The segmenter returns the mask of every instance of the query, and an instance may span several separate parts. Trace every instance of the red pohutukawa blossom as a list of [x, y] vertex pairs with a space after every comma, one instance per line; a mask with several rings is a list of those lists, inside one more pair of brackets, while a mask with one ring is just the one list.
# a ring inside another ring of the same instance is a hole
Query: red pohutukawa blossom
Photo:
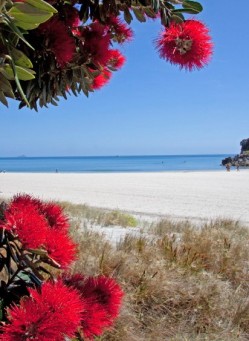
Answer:
[[0, 226], [0, 227], [10, 231], [17, 236], [25, 248], [35, 249], [41, 247], [44, 243], [47, 237], [47, 232], [48, 226], [45, 217], [39, 214], [35, 206], [31, 204], [25, 206], [15, 203], [11, 203], [4, 213], [4, 219]]
[[41, 35], [45, 37], [44, 41], [45, 47], [46, 45], [46, 50], [51, 50], [54, 54], [56, 59], [59, 66], [62, 67], [66, 64], [71, 61], [75, 52], [76, 47], [75, 46], [75, 42], [73, 37], [69, 35], [68, 29], [63, 21], [59, 20], [58, 16], [53, 16], [50, 20], [40, 25], [37, 30], [37, 35]]
[[59, 231], [56, 231], [51, 229], [51, 230], [47, 232], [46, 237], [46, 239], [44, 243], [44, 247], [50, 257], [58, 263], [59, 263], [62, 268], [65, 268], [69, 266], [76, 258], [76, 245], [71, 239], [68, 235], [63, 232]]
[[130, 28], [129, 26], [128, 26], [120, 20], [120, 18], [113, 16], [109, 17], [107, 23], [109, 25], [111, 33], [112, 33], [114, 39], [119, 43], [123, 43], [127, 41], [127, 42], [131, 40], [133, 36], [133, 32]]
[[30, 297], [22, 299], [19, 306], [13, 305], [8, 311], [8, 315], [9, 323], [4, 325], [1, 329], [2, 334], [0, 336], [0, 341], [29, 341], [33, 340], [40, 341], [65, 341], [65, 336], [69, 337], [73, 337], [80, 323], [85, 308], [82, 300], [78, 292], [72, 288], [67, 287], [60, 281], [54, 284], [49, 282], [43, 284], [39, 292], [34, 289], [30, 289]]
[[82, 289], [84, 285], [84, 283], [87, 277], [83, 275], [78, 273], [72, 275], [67, 273], [63, 273], [61, 277], [59, 278], [61, 279], [63, 283], [80, 291], [80, 293], [82, 293]]
[[187, 20], [181, 23], [172, 23], [161, 35], [155, 43], [161, 57], [174, 64], [178, 64], [182, 68], [188, 69], [190, 71], [195, 68], [199, 69], [207, 64], [212, 54], [212, 49], [213, 45], [210, 37], [208, 28], [201, 22], [196, 20]]
[[79, 26], [80, 24], [79, 11], [74, 7], [70, 5], [66, 4], [64, 4], [65, 18], [65, 24], [71, 28], [75, 28]]
[[80, 293], [85, 305], [85, 310], [82, 314], [81, 328], [84, 336], [91, 340], [96, 336], [101, 335], [106, 328], [112, 326], [113, 323], [119, 312], [123, 295], [123, 291], [114, 279], [103, 276], [93, 277], [86, 277], [79, 274], [72, 275], [72, 276], [63, 274], [62, 278], [63, 282], [67, 285], [77, 289]]
[[82, 293], [85, 298], [90, 299], [93, 303], [97, 303], [101, 305], [107, 312], [110, 319], [112, 320], [118, 316], [121, 304], [121, 301], [124, 294], [121, 288], [113, 278], [109, 278], [104, 276], [99, 276], [97, 277], [89, 277], [84, 281], [84, 285]]
[[36, 209], [39, 210], [41, 206], [42, 208], [43, 203], [42, 201], [27, 194], [21, 194], [14, 196], [11, 202], [11, 207], [14, 208], [21, 210], [23, 207], [32, 206]]
[[96, 21], [83, 29], [82, 34], [83, 39], [84, 37], [84, 42], [82, 48], [83, 53], [86, 53], [93, 63], [102, 65], [103, 67], [107, 63], [109, 55], [108, 51], [111, 40], [110, 35], [108, 32], [108, 26], [103, 25]]
[[109, 57], [108, 64], [109, 64], [113, 67], [117, 69], [120, 69], [124, 64], [126, 60], [124, 56], [123, 56], [119, 50], [109, 50]]
[[95, 336], [100, 336], [107, 328], [111, 326], [113, 322], [110, 320], [105, 310], [101, 305], [97, 303], [94, 303], [90, 300], [86, 299], [84, 300], [85, 306], [85, 310], [82, 314], [81, 325], [81, 332], [85, 338], [86, 337], [89, 340], [94, 340]]
[[49, 256], [63, 268], [67, 267], [76, 257], [76, 244], [73, 242], [68, 234], [69, 224], [68, 219], [64, 214], [61, 208], [57, 204], [43, 202], [28, 195], [18, 195], [12, 200], [7, 208], [4, 212], [4, 219], [0, 223], [0, 228], [7, 230], [16, 235], [19, 239], [25, 248], [32, 249], [42, 248], [46, 250]]
[[10, 208], [21, 211], [24, 207], [32, 207], [37, 210], [39, 214], [43, 215], [46, 218], [49, 228], [56, 229], [62, 231], [68, 231], [69, 226], [68, 217], [63, 213], [63, 209], [58, 205], [54, 203], [49, 203], [43, 202], [36, 198], [34, 198], [27, 194], [22, 194], [24, 195], [19, 195], [15, 196], [11, 202]]
[[108, 83], [112, 75], [112, 74], [109, 70], [105, 69], [99, 74], [99, 75], [94, 78], [92, 85], [92, 89], [97, 90], [101, 88]]
[[41, 207], [40, 208], [41, 213], [44, 215], [48, 223], [49, 227], [50, 228], [58, 231], [62, 231], [67, 232], [69, 228], [69, 224], [68, 217], [64, 214], [62, 209], [59, 205], [52, 203], [43, 203]]

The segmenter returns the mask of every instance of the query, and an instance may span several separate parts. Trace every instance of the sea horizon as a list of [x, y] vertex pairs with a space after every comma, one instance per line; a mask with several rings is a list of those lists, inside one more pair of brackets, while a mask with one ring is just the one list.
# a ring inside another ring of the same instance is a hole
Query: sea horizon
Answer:
[[0, 160], [3, 159], [23, 159], [30, 158], [28, 159], [43, 158], [112, 158], [117, 157], [130, 158], [135, 157], [133, 158], [140, 157], [180, 157], [189, 156], [193, 157], [206, 156], [234, 156], [237, 154], [235, 153], [196, 153], [192, 154], [188, 153], [186, 154], [182, 153], [184, 154], [131, 154], [133, 155], [125, 154], [121, 154], [99, 155], [41, 155], [43, 156], [35, 155], [26, 155], [26, 154], [14, 156], [0, 156]]
[[26, 156], [26, 155], [11, 157], [0, 157], [0, 171], [3, 172], [64, 172], [151, 172], [174, 171], [189, 171], [222, 170], [221, 163], [222, 159], [235, 154], [185, 154], [177, 155], [171, 154], [173, 155], [121, 155], [99, 156]]

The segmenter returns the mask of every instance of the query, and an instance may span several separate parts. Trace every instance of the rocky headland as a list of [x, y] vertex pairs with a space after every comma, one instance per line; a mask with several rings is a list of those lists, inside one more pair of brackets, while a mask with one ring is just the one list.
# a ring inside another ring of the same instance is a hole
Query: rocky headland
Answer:
[[249, 167], [249, 138], [246, 139], [244, 139], [240, 142], [241, 150], [240, 154], [238, 154], [232, 157], [228, 157], [222, 160], [222, 165], [225, 166], [228, 164], [232, 165], [230, 166]]

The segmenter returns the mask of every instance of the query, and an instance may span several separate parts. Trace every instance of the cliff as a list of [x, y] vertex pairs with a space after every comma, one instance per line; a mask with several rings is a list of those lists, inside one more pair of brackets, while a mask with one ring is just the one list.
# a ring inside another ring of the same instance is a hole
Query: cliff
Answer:
[[229, 163], [233, 166], [245, 167], [249, 167], [249, 138], [245, 139], [244, 139], [240, 142], [241, 150], [240, 154], [238, 154], [233, 157], [228, 157], [222, 160], [222, 165], [224, 166]]

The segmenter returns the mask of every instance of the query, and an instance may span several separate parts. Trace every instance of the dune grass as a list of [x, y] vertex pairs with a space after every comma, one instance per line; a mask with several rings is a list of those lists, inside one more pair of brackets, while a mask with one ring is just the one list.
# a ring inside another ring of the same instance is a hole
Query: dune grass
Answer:
[[61, 204], [66, 212], [72, 217], [76, 218], [77, 220], [81, 219], [86, 220], [91, 223], [104, 226], [111, 226], [132, 227], [136, 227], [138, 223], [137, 219], [132, 215], [122, 212], [119, 210], [107, 210], [98, 208], [90, 207], [86, 205], [75, 205], [67, 202], [63, 202], [59, 204]]
[[225, 220], [219, 220], [197, 227], [188, 222], [175, 223], [169, 220], [165, 220], [152, 224], [148, 232], [148, 237], [128, 235], [115, 246], [111, 245], [102, 235], [92, 231], [88, 228], [83, 228], [80, 222], [88, 217], [94, 221], [99, 214], [97, 209], [85, 208], [72, 206], [64, 205], [72, 220], [72, 235], [79, 244], [79, 258], [71, 272], [80, 272], [90, 275], [102, 274], [115, 277], [123, 288], [126, 294], [120, 316], [114, 328], [103, 335], [97, 341], [140, 341], [149, 340], [160, 341], [164, 340], [175, 341], [220, 341], [249, 340], [249, 230], [236, 222]]

